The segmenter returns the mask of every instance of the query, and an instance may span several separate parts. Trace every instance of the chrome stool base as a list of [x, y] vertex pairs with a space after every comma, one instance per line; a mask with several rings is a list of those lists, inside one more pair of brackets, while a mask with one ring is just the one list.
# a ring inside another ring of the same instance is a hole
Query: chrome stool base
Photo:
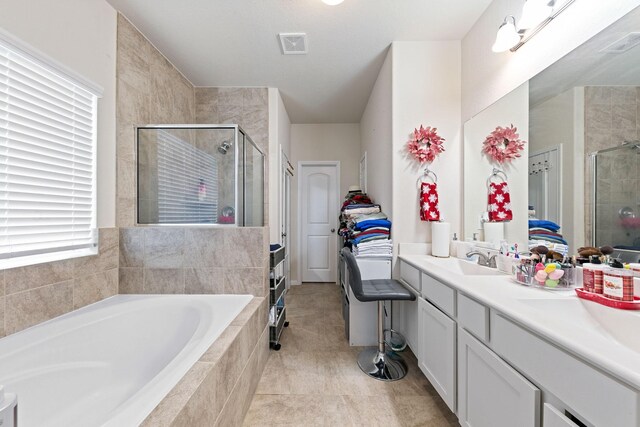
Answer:
[[379, 352], [378, 348], [369, 348], [360, 352], [358, 356], [358, 365], [363, 372], [373, 378], [383, 381], [394, 381], [402, 379], [407, 373], [408, 369], [404, 360], [398, 355], [391, 351], [387, 351], [383, 353]]

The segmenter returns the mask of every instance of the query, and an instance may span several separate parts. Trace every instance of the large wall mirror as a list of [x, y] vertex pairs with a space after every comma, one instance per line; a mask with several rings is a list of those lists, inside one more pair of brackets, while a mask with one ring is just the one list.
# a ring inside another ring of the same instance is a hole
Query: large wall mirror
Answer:
[[[638, 259], [640, 244], [640, 8], [637, 8], [552, 65], [525, 84], [465, 123], [464, 237], [469, 240], [473, 233], [483, 234], [478, 212], [487, 211], [487, 198], [480, 199], [478, 195], [492, 167], [480, 153], [484, 131], [517, 122], [520, 134], [527, 143], [521, 157], [505, 167], [511, 192], [514, 219], [504, 226], [505, 239], [525, 245], [528, 239], [541, 239], [569, 246], [569, 253], [575, 253], [578, 247], [588, 245], [612, 245], [618, 252], [625, 251], [628, 259]], [[537, 227], [529, 228], [529, 219], [546, 220], [558, 225], [557, 232]], [[526, 107], [529, 116], [524, 120], [521, 112]]]

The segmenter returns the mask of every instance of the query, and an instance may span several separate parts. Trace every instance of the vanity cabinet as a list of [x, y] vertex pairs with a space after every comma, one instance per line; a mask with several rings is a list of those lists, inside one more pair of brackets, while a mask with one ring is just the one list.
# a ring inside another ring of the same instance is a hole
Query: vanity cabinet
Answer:
[[457, 329], [456, 322], [423, 298], [418, 298], [420, 340], [419, 338], [417, 357], [419, 367], [453, 413], [456, 411], [456, 337]]
[[458, 329], [458, 417], [461, 425], [471, 427], [538, 427], [540, 423], [540, 390], [511, 367], [487, 347], [462, 328]]

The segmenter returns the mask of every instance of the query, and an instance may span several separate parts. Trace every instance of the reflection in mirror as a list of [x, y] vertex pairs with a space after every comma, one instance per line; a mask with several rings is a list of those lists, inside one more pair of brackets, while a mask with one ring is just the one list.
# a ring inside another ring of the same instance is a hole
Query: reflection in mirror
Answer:
[[[532, 79], [529, 85], [530, 116], [529, 193], [530, 216], [555, 222], [561, 228], [544, 239], [554, 242], [565, 240], [573, 252], [582, 245], [610, 245], [620, 250], [640, 251], [640, 149], [636, 148], [639, 144], [640, 56], [640, 8], [637, 8]], [[632, 254], [627, 258], [637, 260], [638, 254]]]
[[[517, 243], [519, 248], [525, 248], [527, 244], [527, 188], [528, 184], [527, 173], [528, 143], [520, 153], [521, 157], [499, 164], [482, 152], [483, 144], [487, 136], [499, 126], [504, 127], [515, 126], [521, 140], [528, 141], [528, 104], [529, 85], [525, 83], [465, 123], [464, 128], [464, 220], [463, 235], [465, 240], [472, 240], [474, 233], [482, 240], [497, 243], [503, 238], [512, 243]], [[491, 183], [499, 184], [506, 181], [511, 201], [510, 206], [513, 217], [511, 221], [499, 222], [486, 222], [489, 218], [489, 196]], [[494, 175], [494, 169], [499, 169], [502, 173], [498, 172]]]

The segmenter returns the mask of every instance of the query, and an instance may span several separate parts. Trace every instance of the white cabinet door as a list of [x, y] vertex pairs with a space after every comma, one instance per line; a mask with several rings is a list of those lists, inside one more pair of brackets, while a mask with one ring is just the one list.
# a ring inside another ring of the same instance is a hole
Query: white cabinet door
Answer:
[[456, 403], [456, 322], [444, 314], [430, 303], [422, 298], [418, 298], [419, 320], [420, 326], [419, 349], [417, 355], [419, 367], [451, 410], [455, 413]]
[[403, 301], [404, 305], [406, 339], [410, 347], [415, 355], [419, 350], [419, 319], [418, 298], [413, 301]]
[[551, 405], [545, 402], [543, 410], [543, 427], [576, 427], [577, 425], [564, 415], [557, 409]]
[[540, 423], [540, 390], [527, 380], [489, 349], [463, 329], [458, 328], [458, 400], [459, 408], [458, 415], [461, 425], [472, 427], [538, 427]]

